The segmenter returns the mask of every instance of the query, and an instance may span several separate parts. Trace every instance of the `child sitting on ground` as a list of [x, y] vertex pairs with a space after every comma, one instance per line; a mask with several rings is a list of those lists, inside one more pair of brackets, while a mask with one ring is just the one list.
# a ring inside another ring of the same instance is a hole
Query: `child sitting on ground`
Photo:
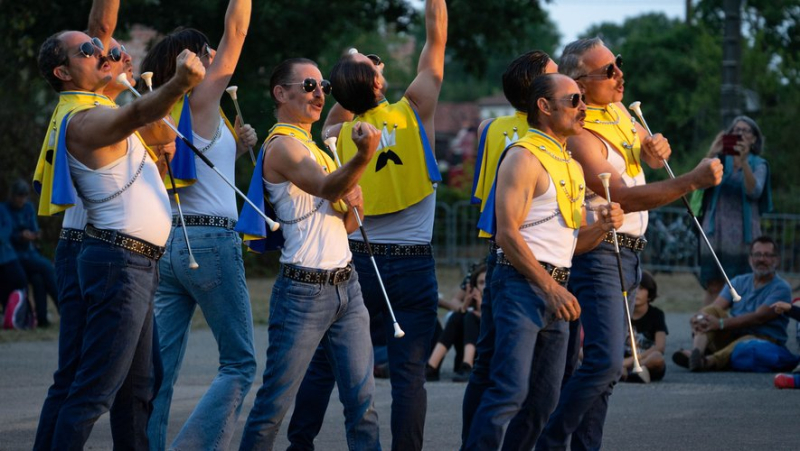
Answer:
[[[480, 309], [485, 282], [486, 266], [482, 264], [472, 269], [466, 288], [466, 294], [462, 305], [454, 310], [448, 317], [443, 331], [430, 356], [426, 370], [426, 381], [438, 381], [441, 363], [451, 346], [463, 347], [463, 359], [453, 379], [456, 382], [467, 382], [471, 373], [475, 355], [475, 347], [480, 329]], [[460, 341], [459, 337], [464, 337]]]
[[666, 336], [668, 332], [663, 311], [650, 305], [657, 296], [657, 286], [653, 277], [649, 272], [643, 271], [642, 279], [636, 294], [634, 310], [631, 315], [632, 323], [636, 333], [637, 348], [639, 361], [642, 368], [642, 373], [632, 373], [634, 361], [630, 347], [630, 342], [626, 340], [626, 356], [623, 362], [623, 381], [646, 383], [661, 380], [664, 376], [666, 367], [664, 357], [666, 342]]

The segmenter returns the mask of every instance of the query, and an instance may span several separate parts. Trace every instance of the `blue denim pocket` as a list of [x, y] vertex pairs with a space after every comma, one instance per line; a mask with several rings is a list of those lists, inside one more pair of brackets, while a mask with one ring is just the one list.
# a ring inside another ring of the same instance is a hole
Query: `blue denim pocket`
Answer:
[[186, 279], [195, 287], [203, 291], [209, 291], [217, 287], [222, 284], [222, 269], [218, 246], [211, 246], [209, 247], [192, 247], [193, 254], [199, 266], [197, 269], [190, 269], [188, 251], [184, 249], [180, 251], [181, 263]]

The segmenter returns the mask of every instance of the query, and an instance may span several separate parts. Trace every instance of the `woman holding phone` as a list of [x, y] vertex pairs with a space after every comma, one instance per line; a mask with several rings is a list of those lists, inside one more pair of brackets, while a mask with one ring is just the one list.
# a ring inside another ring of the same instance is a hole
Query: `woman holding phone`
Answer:
[[[720, 157], [724, 167], [722, 183], [715, 188], [707, 190], [703, 196], [702, 213], [703, 228], [716, 252], [727, 274], [731, 277], [751, 271], [748, 261], [749, 242], [761, 235], [760, 215], [772, 211], [769, 165], [761, 155], [764, 148], [764, 138], [756, 122], [747, 116], [737, 116], [728, 128], [716, 136], [706, 157]], [[701, 266], [700, 281], [706, 292], [704, 303], [708, 305], [714, 301], [725, 283], [723, 277], [706, 246], [700, 245], [700, 262]]]

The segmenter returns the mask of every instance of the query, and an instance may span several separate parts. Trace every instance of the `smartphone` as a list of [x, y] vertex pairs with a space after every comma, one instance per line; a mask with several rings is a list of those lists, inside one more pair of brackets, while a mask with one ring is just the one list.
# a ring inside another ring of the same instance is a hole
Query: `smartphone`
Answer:
[[731, 155], [735, 156], [739, 155], [739, 151], [737, 151], [734, 147], [740, 140], [740, 136], [735, 134], [726, 134], [722, 136], [722, 145], [723, 143], [722, 152], [723, 155]]

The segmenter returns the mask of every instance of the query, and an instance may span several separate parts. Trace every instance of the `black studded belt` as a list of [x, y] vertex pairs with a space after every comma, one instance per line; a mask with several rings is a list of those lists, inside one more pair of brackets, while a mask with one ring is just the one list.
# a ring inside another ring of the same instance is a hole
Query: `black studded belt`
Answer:
[[[230, 230], [234, 229], [238, 221], [227, 217], [219, 216], [197, 215], [185, 215], [183, 216], [186, 226], [204, 226], [221, 227]], [[173, 216], [172, 221], [173, 227], [180, 226], [180, 216]]]
[[[552, 278], [561, 285], [566, 285], [569, 279], [570, 273], [570, 268], [558, 267], [545, 262], [538, 262]], [[497, 264], [509, 266], [513, 266], [511, 262], [507, 258], [504, 253], [497, 253]]]
[[296, 281], [314, 284], [327, 284], [336, 285], [349, 280], [353, 271], [352, 264], [348, 264], [347, 267], [330, 270], [319, 270], [303, 268], [292, 265], [282, 265], [282, 272], [283, 276]]
[[59, 239], [69, 241], [78, 242], [82, 242], [84, 238], [84, 231], [79, 229], [66, 228], [62, 228], [59, 235]]
[[492, 254], [496, 254], [499, 247], [494, 240], [489, 240], [489, 253]]
[[[617, 233], [618, 242], [620, 247], [627, 248], [637, 252], [644, 250], [647, 244], [647, 240], [643, 237], [637, 237], [625, 234]], [[613, 231], [609, 231], [606, 235], [603, 240], [604, 241], [613, 244], [614, 242]]]
[[[407, 245], [385, 244], [375, 244], [369, 243], [374, 255], [382, 255], [398, 257], [425, 256], [433, 256], [432, 249], [430, 244], [420, 245]], [[365, 242], [353, 240], [349, 240], [350, 250], [355, 253], [366, 254], [370, 253]]]
[[85, 236], [97, 239], [105, 242], [142, 255], [155, 260], [159, 260], [165, 251], [165, 247], [157, 246], [140, 239], [129, 236], [116, 231], [98, 229], [89, 224], [85, 227]]

